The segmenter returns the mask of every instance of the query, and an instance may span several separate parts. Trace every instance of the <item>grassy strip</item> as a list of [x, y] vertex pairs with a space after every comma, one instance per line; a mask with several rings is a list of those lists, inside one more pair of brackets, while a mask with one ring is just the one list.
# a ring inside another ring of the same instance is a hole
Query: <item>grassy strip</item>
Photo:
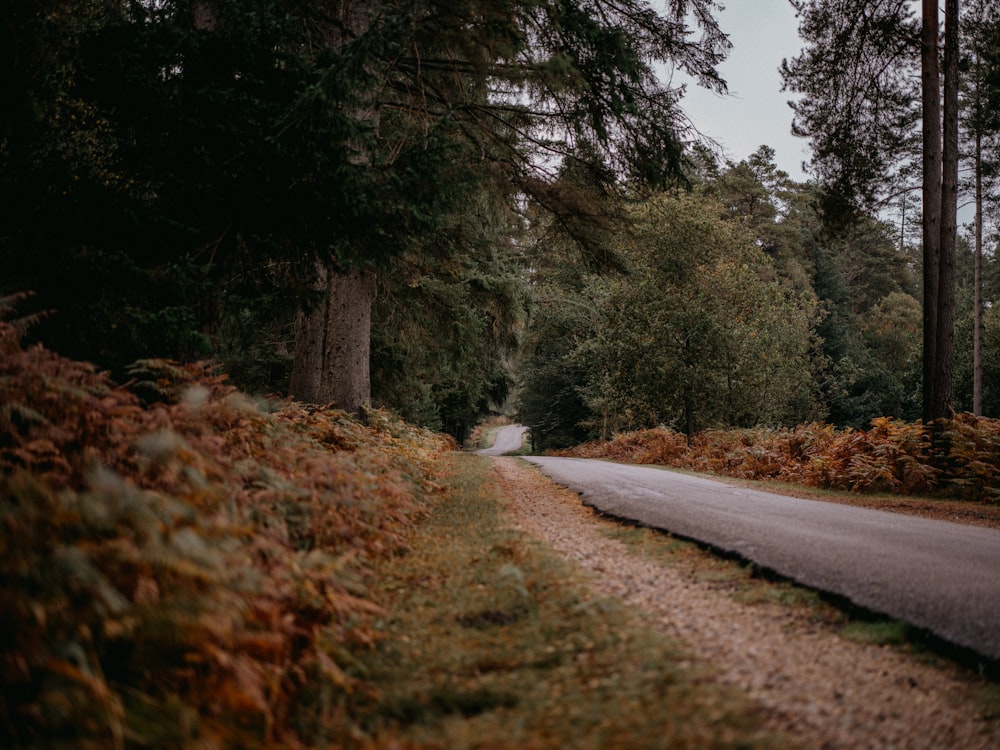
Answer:
[[376, 746], [447, 748], [670, 748], [780, 747], [788, 743], [760, 731], [760, 716], [735, 692], [715, 685], [705, 676], [677, 666], [685, 658], [674, 644], [645, 626], [618, 602], [598, 597], [585, 587], [585, 574], [539, 543], [511, 527], [490, 484], [487, 461], [468, 455], [455, 457], [452, 484], [413, 539], [411, 552], [380, 564], [374, 593], [389, 613], [379, 625], [387, 637], [364, 659], [365, 678], [375, 690], [357, 698], [351, 709], [367, 741]]

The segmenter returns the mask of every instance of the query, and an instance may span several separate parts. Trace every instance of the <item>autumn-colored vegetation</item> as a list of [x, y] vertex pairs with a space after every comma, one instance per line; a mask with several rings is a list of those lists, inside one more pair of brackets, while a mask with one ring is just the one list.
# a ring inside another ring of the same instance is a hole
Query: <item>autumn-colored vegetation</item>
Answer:
[[708, 430], [690, 437], [663, 427], [619, 434], [609, 441], [596, 441], [556, 453], [560, 455], [594, 458], [608, 458], [638, 464], [656, 464], [746, 479], [766, 479], [791, 482], [816, 487], [857, 492], [940, 495], [1000, 503], [1000, 420], [963, 414], [931, 425], [881, 418], [873, 420], [869, 430], [837, 429], [830, 424], [812, 423], [789, 429]]
[[207, 365], [148, 360], [135, 366], [129, 383], [121, 386], [89, 364], [68, 360], [39, 346], [23, 349], [17, 327], [0, 321], [0, 668], [4, 685], [0, 707], [0, 745], [5, 747], [152, 748], [299, 747], [338, 742], [350, 731], [344, 708], [346, 696], [366, 688], [352, 673], [353, 652], [379, 639], [370, 614], [378, 609], [367, 594], [366, 573], [372, 561], [403, 547], [405, 533], [425, 512], [425, 498], [436, 491], [437, 457], [454, 446], [447, 439], [400, 423], [383, 412], [370, 412], [364, 425], [339, 412], [285, 402], [254, 404]]

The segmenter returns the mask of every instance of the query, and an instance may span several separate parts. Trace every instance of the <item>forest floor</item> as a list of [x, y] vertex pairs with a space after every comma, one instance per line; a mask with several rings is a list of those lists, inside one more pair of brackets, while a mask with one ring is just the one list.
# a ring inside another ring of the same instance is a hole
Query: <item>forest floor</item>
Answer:
[[362, 723], [379, 746], [462, 748], [652, 748], [656, 747], [989, 748], [1000, 747], [1000, 684], [926, 646], [903, 624], [851, 612], [787, 582], [765, 580], [737, 561], [721, 559], [684, 540], [601, 517], [517, 458], [488, 458], [456, 456], [456, 482], [411, 542], [411, 553], [389, 561], [376, 572], [379, 597], [392, 615], [380, 624], [387, 638], [363, 665], [379, 696], [361, 712]]

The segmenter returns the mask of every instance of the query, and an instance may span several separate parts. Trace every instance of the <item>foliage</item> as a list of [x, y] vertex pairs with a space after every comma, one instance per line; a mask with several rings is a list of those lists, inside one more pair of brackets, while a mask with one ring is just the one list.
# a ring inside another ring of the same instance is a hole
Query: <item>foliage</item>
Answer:
[[572, 293], [557, 278], [532, 285], [534, 301], [519, 362], [520, 381], [517, 396], [518, 419], [530, 428], [532, 445], [538, 450], [571, 446], [595, 435], [583, 426], [593, 416], [580, 391], [585, 383], [585, 367], [573, 354], [576, 347], [596, 331], [594, 310], [589, 301]]
[[792, 0], [800, 22], [799, 35], [806, 46], [799, 55], [782, 63], [784, 88], [799, 95], [790, 104], [795, 113], [793, 133], [810, 139], [813, 156], [812, 164], [825, 188], [824, 212], [835, 224], [859, 209], [871, 209], [888, 194], [898, 189], [918, 151], [914, 131], [919, 115], [920, 98], [913, 70], [918, 64], [917, 30], [910, 4], [899, 0]]
[[15, 327], [0, 323], [0, 610], [4, 686], [0, 730], [4, 745], [60, 747], [290, 747], [333, 742], [351, 731], [341, 709], [345, 696], [366, 688], [350, 671], [354, 652], [379, 638], [369, 615], [377, 611], [364, 580], [373, 559], [403, 548], [405, 533], [424, 512], [424, 497], [436, 491], [438, 457], [454, 443], [398, 422], [385, 412], [371, 412], [363, 426], [339, 412], [308, 409], [291, 402], [254, 405], [205, 364], [182, 365], [162, 360], [137, 362], [127, 388], [91, 365], [63, 358], [37, 345], [23, 350]]
[[661, 428], [618, 434], [611, 441], [589, 443], [558, 454], [592, 458], [610, 458], [630, 463], [663, 465], [747, 479], [770, 479], [853, 492], [881, 492], [901, 494], [933, 494], [1000, 503], [1000, 420], [962, 414], [934, 425], [881, 418], [874, 419], [869, 430], [837, 429], [831, 424], [815, 423], [784, 429], [708, 430], [688, 438], [672, 430]]
[[[684, 121], [677, 105], [680, 92], [662, 82], [659, 66], [676, 66], [717, 91], [725, 88], [715, 69], [730, 46], [713, 19], [714, 2], [697, 0], [656, 9], [643, 0], [579, 3], [508, 0], [498, 3], [356, 3], [276, 0], [125, 2], [51, 0], [41, 6], [15, 1], [0, 20], [0, 33], [8, 44], [0, 62], [5, 107], [0, 116], [0, 255], [5, 271], [0, 293], [29, 288], [38, 291], [38, 307], [59, 311], [34, 333], [62, 351], [116, 370], [141, 356], [226, 357], [255, 385], [288, 366], [280, 346], [259, 351], [264, 364], [238, 360], [247, 321], [286, 311], [289, 300], [308, 306], [316, 260], [340, 269], [362, 266], [386, 271], [393, 256], [412, 251], [416, 235], [432, 248], [473, 194], [485, 188], [495, 203], [520, 208], [527, 194], [571, 224], [587, 225], [579, 205], [553, 189], [550, 168], [561, 159], [579, 165], [580, 185], [595, 193], [611, 190], [620, 178], [663, 183], [679, 179]], [[455, 394], [462, 409], [478, 397]], [[465, 255], [477, 248], [440, 243]]]
[[599, 322], [592, 338], [580, 344], [576, 354], [588, 375], [582, 392], [594, 414], [612, 416], [611, 426], [673, 423], [690, 433], [704, 425], [746, 426], [795, 421], [814, 408], [810, 376], [811, 310], [809, 300], [796, 295], [787, 286], [769, 279], [771, 265], [740, 221], [720, 218], [720, 207], [712, 200], [689, 196], [659, 196], [634, 209], [634, 231], [622, 238], [622, 254], [628, 265], [626, 274], [592, 282]]
[[520, 257], [511, 239], [520, 233], [516, 219], [482, 195], [478, 200], [470, 196], [465, 210], [443, 231], [430, 238], [418, 237], [410, 240], [411, 249], [397, 256], [379, 280], [373, 314], [372, 392], [375, 403], [384, 404], [412, 423], [447, 432], [460, 442], [483, 416], [500, 411], [508, 397], [513, 377], [511, 364], [520, 344], [527, 301]]

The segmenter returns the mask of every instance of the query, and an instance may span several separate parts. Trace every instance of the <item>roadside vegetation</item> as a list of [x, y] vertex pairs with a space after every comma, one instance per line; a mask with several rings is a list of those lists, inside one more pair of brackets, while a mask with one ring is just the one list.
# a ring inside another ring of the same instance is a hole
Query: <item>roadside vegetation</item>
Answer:
[[950, 497], [992, 504], [1000, 503], [1000, 420], [962, 414], [931, 426], [883, 418], [873, 420], [870, 430], [836, 429], [832, 424], [814, 423], [787, 429], [706, 430], [690, 437], [665, 427], [617, 434], [609, 441], [596, 441], [555, 452], [560, 455], [594, 458], [607, 458], [637, 464], [654, 464], [744, 479], [778, 481], [836, 490]]
[[290, 401], [253, 403], [210, 367], [149, 360], [132, 367], [133, 379], [121, 386], [89, 364], [68, 360], [38, 346], [22, 349], [17, 327], [0, 322], [0, 660], [4, 684], [0, 709], [0, 745], [7, 747], [91, 748], [300, 747], [332, 742], [349, 733], [344, 701], [366, 687], [349, 665], [380, 636], [371, 619], [380, 609], [370, 589], [373, 562], [404, 550], [407, 537], [441, 487], [441, 456], [455, 447], [450, 439], [401, 423], [384, 412], [370, 411], [363, 423], [334, 410], [306, 408]]
[[783, 739], [760, 732], [756, 710], [734, 691], [718, 686], [692, 666], [678, 646], [643, 623], [641, 615], [586, 589], [586, 576], [579, 569], [510, 525], [488, 476], [489, 462], [478, 457], [457, 456], [450, 462], [454, 477], [447, 492], [436, 500], [429, 519], [411, 539], [411, 551], [378, 564], [376, 590], [387, 611], [378, 624], [387, 637], [361, 660], [365, 675], [380, 688], [377, 697], [359, 696], [354, 711], [377, 746], [456, 748], [624, 748], [787, 747]]
[[287, 401], [252, 401], [207, 365], [148, 360], [131, 367], [133, 378], [122, 386], [86, 363], [69, 360], [39, 346], [22, 348], [17, 327], [0, 323], [0, 646], [4, 683], [0, 708], [0, 743], [7, 747], [94, 748], [389, 748], [502, 748], [781, 747], [780, 741], [760, 732], [760, 717], [745, 699], [692, 670], [678, 647], [646, 626], [639, 615], [588, 591], [584, 574], [511, 526], [488, 480], [488, 461], [456, 452], [453, 441], [370, 410], [363, 420]]

